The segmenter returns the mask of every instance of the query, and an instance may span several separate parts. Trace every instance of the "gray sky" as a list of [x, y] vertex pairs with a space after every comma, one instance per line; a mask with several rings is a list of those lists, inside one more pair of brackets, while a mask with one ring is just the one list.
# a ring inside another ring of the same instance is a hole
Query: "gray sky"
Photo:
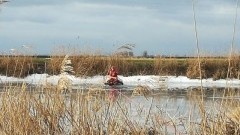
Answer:
[[[0, 52], [9, 52], [11, 48], [20, 49], [22, 45], [32, 46], [32, 50], [38, 54], [51, 54], [61, 45], [77, 47], [79, 51], [92, 51], [94, 50], [109, 54], [114, 51], [120, 46], [127, 43], [136, 44], [134, 51], [136, 55], [141, 55], [146, 50], [148, 54], [159, 55], [196, 55], [197, 50], [195, 43], [192, 4], [192, 0], [11, 0], [11, 2], [0, 5]], [[199, 37], [199, 44], [201, 53], [216, 55], [229, 53], [231, 42], [233, 35], [233, 28], [236, 5], [236, 0], [195, 0], [197, 26]], [[238, 18], [236, 32], [235, 50], [239, 49], [240, 16]]]

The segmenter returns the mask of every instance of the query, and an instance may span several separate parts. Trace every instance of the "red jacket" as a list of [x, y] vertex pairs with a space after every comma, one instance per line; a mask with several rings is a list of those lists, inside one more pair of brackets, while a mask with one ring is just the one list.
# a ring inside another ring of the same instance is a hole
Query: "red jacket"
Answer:
[[112, 77], [117, 77], [118, 74], [116, 70], [109, 70], [108, 75]]

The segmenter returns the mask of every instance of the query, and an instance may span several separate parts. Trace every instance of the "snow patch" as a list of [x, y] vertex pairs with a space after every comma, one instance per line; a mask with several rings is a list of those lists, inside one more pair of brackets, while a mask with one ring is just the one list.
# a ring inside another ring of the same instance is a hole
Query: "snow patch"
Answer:
[[[190, 79], [185, 76], [156, 76], [152, 75], [142, 76], [130, 76], [126, 77], [120, 75], [119, 77], [124, 83], [124, 85], [134, 86], [143, 85], [149, 86], [151, 88], [159, 88], [163, 85], [168, 88], [178, 88], [182, 89], [190, 87], [197, 87], [201, 86], [201, 80], [197, 79]], [[42, 85], [46, 84], [46, 82], [50, 83], [54, 85], [57, 85], [60, 78], [60, 75], [53, 75], [51, 76], [47, 74], [33, 74], [24, 78], [18, 78], [12, 77], [0, 76], [0, 83], [22, 82], [23, 82], [35, 85]], [[240, 80], [236, 79], [231, 79], [227, 80], [225, 79], [215, 80], [215, 81], [211, 78], [207, 79], [203, 79], [202, 82], [203, 87], [240, 87]], [[101, 85], [106, 81], [106, 77], [104, 76], [82, 77], [77, 77], [73, 75], [67, 75], [68, 78], [72, 80], [73, 85], [90, 84], [95, 85], [93, 84]]]

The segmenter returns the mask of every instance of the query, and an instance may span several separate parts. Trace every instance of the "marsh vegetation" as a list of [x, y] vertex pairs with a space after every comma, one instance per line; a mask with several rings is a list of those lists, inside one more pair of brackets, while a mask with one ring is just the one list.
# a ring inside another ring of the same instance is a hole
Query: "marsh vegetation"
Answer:
[[201, 91], [198, 89], [186, 90], [181, 94], [177, 92], [152, 91], [146, 87], [140, 87], [131, 91], [124, 91], [117, 89], [106, 90], [102, 88], [91, 88], [84, 90], [76, 90], [70, 93], [63, 93], [59, 91], [54, 87], [37, 87], [30, 89], [24, 84], [19, 84], [18, 86], [4, 87], [0, 97], [1, 101], [0, 116], [0, 128], [1, 134], [90, 134], [132, 134], [136, 135], [141, 134], [143, 135], [164, 134], [239, 134], [239, 118], [239, 92], [235, 90], [222, 91], [222, 95], [217, 92], [205, 93], [204, 101], [201, 100]]
[[[114, 65], [118, 67], [120, 74], [125, 76], [136, 75], [157, 75], [180, 76], [186, 76], [193, 79], [199, 78], [198, 65], [197, 58], [138, 58], [129, 58], [117, 56], [86, 55], [70, 55], [70, 59], [72, 63], [76, 76], [84, 76], [105, 75], [110, 65]], [[46, 73], [50, 75], [55, 75], [60, 74], [62, 60], [64, 59], [65, 55], [54, 56], [50, 56], [50, 58], [38, 58], [34, 56], [5, 56], [0, 57], [0, 72], [2, 75], [20, 77], [25, 77], [30, 74], [39, 73]], [[227, 57], [217, 58], [212, 57], [208, 58], [202, 58], [201, 61], [202, 78], [213, 78], [214, 80], [223, 79], [227, 78], [228, 66], [229, 61]], [[240, 73], [240, 58], [238, 55], [234, 55], [231, 61], [232, 64], [229, 72], [230, 76], [228, 77], [239, 79]]]
[[59, 53], [55, 49], [55, 53], [47, 58], [39, 58], [32, 53], [28, 54], [23, 53], [5, 54], [1, 55], [0, 60], [0, 74], [7, 77], [8, 76], [23, 78], [29, 75], [38, 73], [52, 75], [61, 75], [61, 80], [59, 84], [65, 87], [56, 86], [48, 83], [31, 86], [25, 83], [15, 83], [1, 82], [0, 105], [0, 134], [49, 134], [53, 135], [58, 134], [104, 135], [147, 135], [186, 134], [193, 135], [197, 134], [212, 135], [236, 135], [240, 134], [240, 96], [239, 89], [233, 89], [229, 87], [221, 89], [204, 89], [203, 87], [174, 91], [153, 90], [149, 87], [140, 85], [131, 90], [122, 88], [113, 88], [107, 89], [101, 86], [95, 87], [90, 86], [84, 89], [73, 89], [67, 86], [71, 83], [63, 72], [62, 64], [67, 53], [71, 62], [74, 75], [80, 77], [100, 75], [104, 76], [111, 65], [117, 66], [120, 74], [124, 76], [139, 75], [180, 76], [186, 76], [193, 79], [213, 78], [214, 80], [223, 79], [227, 80], [232, 78], [239, 79], [240, 73], [240, 58], [238, 53], [234, 54], [233, 49], [236, 21], [235, 19], [234, 32], [230, 55], [225, 57], [200, 57], [198, 42], [196, 21], [193, 1], [194, 22], [197, 46], [198, 57], [185, 58], [167, 57], [144, 58], [124, 57], [118, 55], [106, 56], [98, 54], [92, 54], [80, 53], [73, 49], [68, 50], [62, 49]]

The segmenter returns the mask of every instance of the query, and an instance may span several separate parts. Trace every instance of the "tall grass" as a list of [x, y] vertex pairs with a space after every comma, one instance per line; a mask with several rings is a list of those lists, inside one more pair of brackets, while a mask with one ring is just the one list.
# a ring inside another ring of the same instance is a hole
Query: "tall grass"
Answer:
[[[127, 76], [129, 75], [146, 74], [150, 74], [152, 73], [153, 65], [147, 64], [149, 63], [146, 64], [143, 62], [139, 64], [138, 62], [133, 62], [136, 60], [131, 60], [131, 58], [125, 58], [121, 56], [114, 55], [110, 56], [103, 56], [94, 54], [90, 54], [78, 55], [80, 54], [76, 55], [70, 56], [74, 69], [74, 71], [77, 73], [74, 75], [79, 76], [87, 76], [102, 75], [106, 75], [108, 70], [111, 66], [116, 66], [118, 70], [119, 74]], [[60, 55], [58, 56], [52, 56], [47, 65], [47, 72], [50, 74], [59, 74], [60, 72], [60, 65], [65, 55]]]
[[[38, 88], [31, 91], [28, 91], [24, 85], [15, 88], [15, 90], [6, 88], [4, 93], [1, 93], [0, 98], [0, 130], [1, 134], [81, 134], [85, 135], [92, 134], [131, 134], [136, 135], [140, 134], [144, 135], [155, 134], [216, 134], [220, 135], [231, 134], [239, 134], [239, 130], [240, 112], [239, 108], [240, 102], [230, 97], [224, 99], [224, 104], [220, 105], [220, 101], [216, 99], [216, 101], [209, 105], [200, 103], [201, 97], [196, 90], [193, 90], [189, 97], [193, 111], [189, 110], [188, 115], [176, 115], [177, 113], [172, 114], [163, 108], [159, 108], [159, 105], [154, 103], [159, 98], [149, 89], [142, 86], [143, 90], [137, 90], [143, 92], [143, 95], [131, 95], [134, 96], [146, 96], [145, 93], [148, 92], [148, 97], [142, 99], [143, 103], [137, 104], [130, 103], [134, 97], [120, 93], [112, 95], [114, 93], [109, 93], [103, 89], [99, 88], [90, 89], [87, 91], [77, 91], [73, 93], [67, 93], [63, 94], [53, 87], [48, 89]], [[149, 106], [144, 108], [143, 109], [144, 103], [148, 102]], [[115, 96], [115, 100], [111, 99]], [[233, 93], [229, 92], [230, 96]]]
[[231, 62], [232, 58], [234, 52], [233, 52], [235, 40], [236, 34], [236, 28], [237, 20], [238, 10], [239, 0], [237, 0], [236, 3], [236, 9], [235, 7], [236, 10], [234, 19], [233, 32], [232, 40], [230, 48], [230, 51], [228, 59], [228, 67], [227, 78], [231, 77], [231, 72], [230, 74], [231, 70], [230, 72], [231, 68], [230, 70], [231, 66]]
[[[70, 59], [72, 62], [75, 73], [76, 72], [75, 76], [87, 76], [102, 75], [106, 75], [107, 71], [111, 65], [115, 65], [118, 69], [120, 74], [125, 76], [134, 75], [168, 75], [177, 76], [181, 75], [189, 77], [194, 79], [200, 76], [198, 69], [199, 67], [198, 63], [195, 58], [187, 58], [183, 59], [175, 58], [156, 58], [152, 59], [136, 58], [127, 58], [116, 56], [106, 56], [85, 54], [83, 55], [70, 55]], [[47, 73], [50, 75], [55, 75], [60, 74], [60, 69], [62, 61], [66, 55], [51, 55], [50, 59], [36, 58], [35, 56], [13, 55], [3, 55], [0, 59], [0, 74], [2, 75], [20, 77], [25, 77], [31, 74], [38, 73]], [[228, 64], [228, 60], [225, 58], [201, 58], [201, 66], [202, 78], [213, 78], [214, 80], [223, 79], [227, 78]], [[231, 66], [229, 69], [229, 78], [239, 78], [240, 74], [239, 69], [240, 62], [239, 58], [238, 53], [232, 55], [231, 61]]]
[[172, 75], [177, 76], [182, 75], [186, 75], [186, 69], [188, 66], [187, 60], [184, 59], [180, 60], [176, 59], [178, 58], [163, 58], [159, 57], [154, 60], [154, 73], [158, 75]]
[[17, 93], [10, 93], [8, 92], [1, 94], [0, 130], [2, 134], [81, 134], [85, 135], [92, 134], [135, 134], [151, 132], [148, 128], [139, 125], [132, 122], [128, 114], [127, 106], [118, 101], [115, 103], [110, 102], [106, 96], [102, 96], [99, 94], [93, 94], [94, 98], [88, 99], [89, 94], [78, 93], [66, 95], [62, 94], [52, 88], [51, 91], [47, 91], [43, 94], [34, 93], [30, 94], [23, 90]]
[[33, 71], [37, 69], [36, 65], [34, 65], [33, 58], [32, 56], [24, 56], [15, 55], [11, 56], [4, 56], [0, 58], [0, 74], [8, 76], [23, 77], [31, 74], [35, 72]]

